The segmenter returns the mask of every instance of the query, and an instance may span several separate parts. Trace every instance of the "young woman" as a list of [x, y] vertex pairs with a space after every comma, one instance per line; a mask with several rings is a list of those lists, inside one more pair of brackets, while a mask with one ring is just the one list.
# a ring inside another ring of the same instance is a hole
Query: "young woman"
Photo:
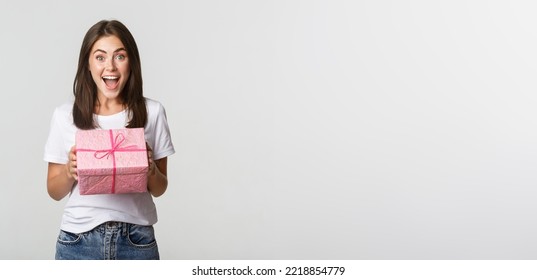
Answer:
[[[143, 97], [141, 66], [137, 45], [129, 30], [120, 22], [115, 20], [107, 21], [103, 20], [91, 27], [85, 35], [80, 52], [77, 72], [74, 83], [74, 101], [60, 106], [55, 109], [47, 142], [45, 147], [44, 160], [48, 162], [47, 190], [50, 196], [57, 201], [69, 195], [65, 208], [56, 247], [56, 259], [160, 259], [153, 226], [157, 221], [156, 209], [152, 196], [158, 197], [167, 190], [167, 157], [175, 153], [171, 139], [165, 111], [162, 105], [157, 101]], [[77, 185], [77, 169], [75, 135], [77, 130], [126, 128], [144, 127], [148, 151], [149, 173], [148, 171], [147, 193], [80, 195]]]

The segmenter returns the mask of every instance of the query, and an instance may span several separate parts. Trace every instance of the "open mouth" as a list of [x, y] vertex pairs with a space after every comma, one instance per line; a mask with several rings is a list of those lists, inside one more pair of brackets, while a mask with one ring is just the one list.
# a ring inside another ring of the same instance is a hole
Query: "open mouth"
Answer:
[[117, 76], [103, 76], [102, 78], [108, 90], [109, 89], [115, 89], [117, 86], [119, 82], [119, 77]]

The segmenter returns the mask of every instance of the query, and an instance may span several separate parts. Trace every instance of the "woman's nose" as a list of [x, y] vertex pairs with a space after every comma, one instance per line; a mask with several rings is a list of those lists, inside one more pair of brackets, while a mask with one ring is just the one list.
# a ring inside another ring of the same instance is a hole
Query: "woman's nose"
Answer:
[[106, 70], [111, 71], [117, 70], [116, 69], [115, 63], [114, 59], [107, 59], [106, 66], [105, 64]]

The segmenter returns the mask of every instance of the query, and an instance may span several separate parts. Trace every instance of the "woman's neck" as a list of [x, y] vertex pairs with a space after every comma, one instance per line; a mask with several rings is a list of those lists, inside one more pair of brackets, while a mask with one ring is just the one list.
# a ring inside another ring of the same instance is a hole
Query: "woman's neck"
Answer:
[[111, 115], [118, 113], [124, 110], [125, 108], [124, 104], [118, 98], [116, 99], [112, 99], [100, 98], [95, 106], [94, 111], [95, 114], [104, 116]]

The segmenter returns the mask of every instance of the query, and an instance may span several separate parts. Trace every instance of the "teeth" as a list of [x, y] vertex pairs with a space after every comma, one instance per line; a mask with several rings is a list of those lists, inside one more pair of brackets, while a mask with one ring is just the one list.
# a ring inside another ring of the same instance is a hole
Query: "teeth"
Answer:
[[107, 79], [112, 80], [118, 79], [118, 77], [114, 76], [103, 76], [103, 79]]

